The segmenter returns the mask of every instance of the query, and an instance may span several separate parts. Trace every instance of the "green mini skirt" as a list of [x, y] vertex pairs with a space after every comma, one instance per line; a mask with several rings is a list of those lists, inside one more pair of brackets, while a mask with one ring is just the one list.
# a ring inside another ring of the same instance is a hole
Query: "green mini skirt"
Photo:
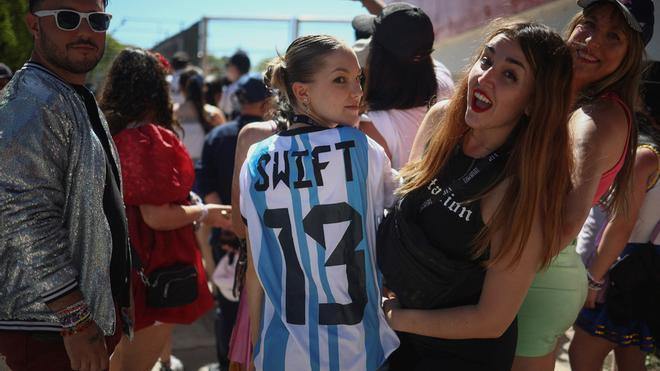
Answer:
[[575, 321], [580, 310], [584, 305], [588, 289], [586, 271], [580, 257], [575, 250], [575, 240], [557, 256], [553, 260], [549, 267], [545, 270], [538, 272], [518, 313], [518, 334], [516, 356], [525, 357], [538, 357], [546, 355], [554, 350], [558, 339]]

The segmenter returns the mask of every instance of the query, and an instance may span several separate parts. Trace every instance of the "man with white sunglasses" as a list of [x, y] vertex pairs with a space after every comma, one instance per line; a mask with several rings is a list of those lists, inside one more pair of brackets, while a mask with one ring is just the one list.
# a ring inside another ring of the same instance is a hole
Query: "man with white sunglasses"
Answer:
[[104, 11], [108, 0], [30, 0], [26, 23], [35, 40], [31, 58], [16, 74], [0, 95], [0, 370], [7, 366], [13, 370], [103, 370], [108, 368], [108, 359], [123, 331], [131, 331], [128, 318], [130, 259], [127, 225], [121, 194], [121, 176], [116, 154], [106, 122], [91, 92], [84, 87], [86, 74], [94, 68], [104, 54], [106, 33], [112, 16]]

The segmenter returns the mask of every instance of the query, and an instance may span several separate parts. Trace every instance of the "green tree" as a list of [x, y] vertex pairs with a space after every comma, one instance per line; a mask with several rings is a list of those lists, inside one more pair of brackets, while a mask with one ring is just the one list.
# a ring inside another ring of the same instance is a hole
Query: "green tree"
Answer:
[[263, 59], [252, 69], [256, 72], [261, 72], [261, 73], [265, 72], [269, 64], [275, 56], [272, 57]]
[[0, 3], [0, 62], [7, 64], [13, 71], [20, 67], [29, 58], [33, 45], [32, 37], [27, 28], [24, 21], [24, 16], [28, 10], [28, 0], [2, 0]]
[[222, 76], [226, 75], [226, 64], [229, 58], [225, 56], [221, 57], [218, 57], [214, 55], [208, 55], [206, 60], [208, 73], [210, 74], [214, 74], [218, 76]]
[[[7, 64], [14, 71], [22, 66], [28, 59], [31, 53], [33, 46], [32, 34], [30, 34], [24, 21], [24, 16], [28, 10], [28, 0], [0, 0], [0, 62]], [[88, 75], [87, 82], [94, 90], [101, 84], [115, 57], [125, 46], [110, 36], [108, 34], [106, 44], [106, 50], [104, 56], [96, 67]]]

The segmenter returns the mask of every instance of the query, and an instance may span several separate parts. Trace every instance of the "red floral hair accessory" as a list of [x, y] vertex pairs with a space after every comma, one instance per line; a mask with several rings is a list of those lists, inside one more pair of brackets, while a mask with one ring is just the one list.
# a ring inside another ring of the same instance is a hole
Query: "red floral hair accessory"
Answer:
[[159, 60], [161, 66], [167, 74], [171, 72], [171, 66], [168, 60], [161, 54], [157, 52], [152, 52], [154, 51], [150, 52]]

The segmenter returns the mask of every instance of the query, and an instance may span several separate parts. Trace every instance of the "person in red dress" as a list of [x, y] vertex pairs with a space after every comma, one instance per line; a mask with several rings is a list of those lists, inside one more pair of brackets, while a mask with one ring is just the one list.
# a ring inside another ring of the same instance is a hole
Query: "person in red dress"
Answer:
[[166, 64], [156, 54], [140, 49], [125, 49], [116, 58], [107, 77], [100, 105], [106, 116], [119, 154], [122, 172], [123, 190], [131, 242], [147, 276], [154, 270], [178, 264], [193, 265], [197, 272], [197, 297], [192, 303], [175, 307], [157, 308], [146, 305], [146, 287], [135, 270], [132, 275], [136, 332], [133, 341], [123, 338], [111, 362], [111, 370], [150, 370], [170, 337], [174, 324], [190, 324], [214, 306], [208, 287], [200, 253], [194, 234], [193, 223], [202, 222], [222, 228], [229, 228], [229, 206], [196, 204], [188, 200], [194, 180], [193, 164], [183, 144], [173, 130], [178, 124], [173, 116], [166, 77]]

